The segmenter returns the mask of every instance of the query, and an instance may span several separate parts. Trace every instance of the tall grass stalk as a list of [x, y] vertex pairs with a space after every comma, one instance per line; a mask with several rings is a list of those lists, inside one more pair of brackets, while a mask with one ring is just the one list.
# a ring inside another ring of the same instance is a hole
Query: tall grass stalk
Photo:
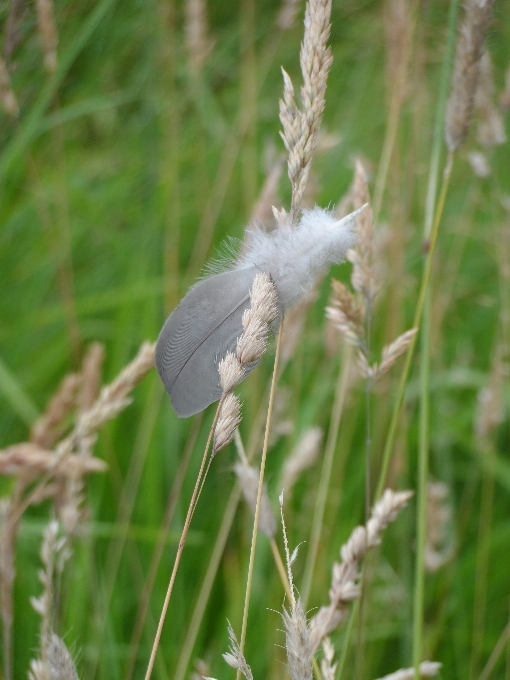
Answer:
[[[246, 639], [247, 623], [253, 575], [254, 562], [261, 502], [264, 480], [264, 476], [267, 454], [272, 413], [273, 408], [281, 344], [284, 320], [284, 314], [282, 313], [279, 327], [271, 386], [263, 447], [260, 470], [258, 491], [250, 553], [247, 581], [244, 605], [241, 635], [239, 647], [242, 655], [244, 651]], [[238, 669], [236, 677], [239, 680], [242, 672]]]
[[205, 465], [223, 401], [223, 397], [218, 404], [208, 437], [194, 489], [181, 535], [169, 583], [152, 648], [150, 658], [145, 676], [145, 680], [149, 680], [154, 664], [164, 623], [170, 600], [178, 568], [191, 521], [195, 509], [198, 502], [202, 487]]
[[[429, 283], [438, 233], [451, 174], [453, 155], [450, 151], [448, 156], [431, 233], [425, 265], [422, 276], [413, 322], [413, 327], [420, 327], [424, 305]], [[383, 453], [381, 466], [375, 498], [379, 498], [383, 490], [395, 441], [400, 412], [403, 403], [405, 391], [416, 344], [416, 338], [414, 338], [409, 346], [406, 356], [405, 364], [401, 375], [393, 408], [392, 415]]]
[[422, 658], [423, 635], [424, 599], [425, 565], [425, 551], [427, 516], [427, 495], [428, 473], [429, 439], [429, 387], [430, 365], [429, 343], [430, 337], [430, 290], [428, 290], [425, 297], [422, 321], [420, 332], [421, 341], [420, 368], [420, 400], [419, 423], [418, 476], [418, 496], [416, 524], [416, 555], [413, 612], [413, 662], [416, 680], [420, 677], [419, 668]]
[[168, 500], [163, 521], [160, 527], [158, 536], [138, 607], [130, 643], [130, 654], [123, 680], [131, 680], [135, 668], [137, 650], [139, 646], [152, 592], [170, 527], [189, 465], [200, 426], [202, 422], [202, 415], [195, 420], [182, 457], [179, 463], [177, 472]]
[[[439, 226], [451, 172], [452, 154], [449, 153], [437, 206], [434, 210], [439, 173], [441, 153], [443, 142], [444, 119], [451, 67], [454, 52], [459, 0], [451, 0], [448, 21], [448, 29], [445, 53], [443, 59], [439, 87], [438, 104], [436, 110], [432, 151], [428, 183], [425, 220], [425, 235], [428, 240], [427, 247], [427, 256], [421, 282], [420, 290], [413, 323], [413, 327], [419, 327], [433, 259]], [[404, 368], [402, 372], [383, 454], [377, 489], [376, 498], [380, 496], [384, 487], [390, 459], [395, 441], [400, 411], [403, 401], [405, 389], [415, 348], [414, 340], [407, 353]]]

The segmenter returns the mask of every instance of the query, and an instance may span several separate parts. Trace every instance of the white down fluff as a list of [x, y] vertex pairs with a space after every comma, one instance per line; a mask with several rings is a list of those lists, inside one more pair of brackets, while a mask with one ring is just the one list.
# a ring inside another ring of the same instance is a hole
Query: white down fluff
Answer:
[[308, 210], [304, 210], [297, 226], [285, 229], [280, 228], [271, 232], [264, 231], [254, 226], [247, 230], [245, 249], [234, 269], [240, 269], [254, 265], [261, 270], [270, 274], [276, 287], [280, 304], [285, 309], [296, 302], [302, 296], [311, 290], [328, 264], [339, 263], [344, 260], [347, 250], [354, 245], [356, 238], [354, 231], [355, 217], [365, 206], [338, 221], [332, 212], [318, 207]]

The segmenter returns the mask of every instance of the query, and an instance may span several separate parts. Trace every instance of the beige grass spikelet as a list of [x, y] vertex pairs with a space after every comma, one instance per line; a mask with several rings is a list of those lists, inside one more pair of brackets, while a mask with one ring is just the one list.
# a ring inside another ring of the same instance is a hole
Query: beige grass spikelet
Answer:
[[261, 272], [256, 275], [250, 291], [250, 307], [243, 312], [242, 322], [244, 333], [238, 338], [237, 347], [237, 355], [241, 366], [256, 361], [266, 351], [269, 325], [278, 316], [277, 297], [275, 287], [267, 273]]
[[481, 61], [484, 51], [486, 37], [490, 22], [493, 0], [468, 0], [465, 9], [465, 15], [457, 41], [451, 91], [447, 104], [445, 123], [445, 139], [450, 152], [456, 151], [464, 141], [469, 131], [479, 79]]
[[129, 394], [140, 381], [154, 366], [154, 343], [144, 342], [140, 348], [135, 358], [124, 368], [113, 382], [102, 388], [99, 396], [92, 407], [83, 413], [78, 423], [78, 432], [81, 436], [85, 436], [96, 431], [108, 421], [112, 419], [130, 403]]
[[[259, 471], [243, 462], [239, 461], [234, 466], [234, 470], [238, 479], [245, 499], [253, 514], [255, 514], [257, 500], [259, 480]], [[277, 526], [275, 517], [269, 499], [266, 486], [264, 484], [262, 492], [258, 527], [269, 539], [274, 538]]]
[[289, 673], [292, 680], [312, 680], [312, 663], [313, 651], [310, 644], [310, 632], [303, 606], [302, 601], [298, 599], [294, 601], [290, 610], [283, 609], [283, 619], [285, 628], [286, 640], [286, 649]]
[[306, 185], [312, 157], [315, 148], [324, 110], [327, 79], [332, 61], [331, 51], [327, 45], [330, 29], [331, 0], [309, 0], [306, 5], [304, 25], [305, 29], [300, 55], [300, 62], [303, 79], [303, 85], [301, 89], [301, 111], [296, 105], [294, 87], [289, 75], [283, 70], [284, 84], [284, 96], [280, 103], [280, 119], [283, 127], [282, 138], [288, 153], [288, 173], [292, 186], [291, 220], [292, 224], [298, 214]]
[[43, 49], [45, 69], [52, 74], [56, 69], [58, 65], [57, 54], [58, 35], [55, 23], [54, 14], [54, 7], [53, 0], [37, 0], [37, 9], [38, 27]]
[[479, 151], [473, 151], [468, 154], [468, 160], [475, 174], [480, 177], [485, 178], [490, 176], [492, 171], [487, 158], [483, 152]]
[[[20, 443], [0, 451], [0, 475], [18, 475], [30, 478], [43, 474], [52, 470], [55, 460], [54, 452], [43, 449], [31, 443]], [[67, 458], [65, 467], [59, 468], [56, 474], [63, 477], [88, 474], [95, 472], [104, 472], [107, 468], [107, 463], [97, 458], [72, 455]]]
[[486, 148], [490, 148], [506, 143], [506, 138], [504, 121], [500, 112], [494, 103], [495, 93], [495, 89], [493, 79], [493, 68], [491, 59], [488, 51], [485, 51], [480, 61], [480, 72], [478, 85], [475, 98], [475, 104], [479, 119], [477, 131], [477, 138], [479, 143]]
[[285, 489], [286, 493], [290, 491], [299, 477], [304, 471], [312, 466], [317, 460], [323, 439], [323, 430], [319, 427], [311, 427], [304, 432], [300, 439], [288, 458], [285, 460], [282, 472], [281, 488]]
[[276, 22], [278, 27], [283, 31], [290, 30], [294, 26], [296, 17], [300, 4], [300, 0], [284, 0], [278, 13]]
[[365, 335], [364, 323], [365, 317], [365, 310], [363, 306], [357, 302], [353, 295], [342, 282], [332, 279], [332, 293], [329, 305], [326, 309], [326, 317], [331, 320], [346, 342], [355, 346], [359, 346], [364, 343]]
[[[442, 664], [438, 662], [425, 661], [420, 664], [419, 669], [421, 677], [432, 677], [438, 674], [442, 666]], [[378, 679], [379, 680], [414, 680], [415, 676], [415, 668], [407, 668], [405, 669], [401, 669], [397, 671]]]
[[78, 675], [72, 657], [63, 640], [54, 633], [51, 633], [48, 649], [48, 660], [51, 680], [78, 680]]
[[231, 392], [224, 396], [214, 434], [213, 445], [213, 456], [219, 451], [229, 444], [233, 439], [237, 428], [242, 420], [241, 413], [241, 403], [238, 397]]
[[253, 680], [252, 672], [250, 667], [247, 663], [245, 658], [242, 652], [230, 622], [228, 622], [228, 630], [230, 641], [230, 651], [222, 655], [227, 664], [233, 668], [240, 671], [247, 680]]
[[322, 643], [323, 657], [321, 661], [321, 672], [324, 680], [335, 680], [336, 677], [337, 663], [332, 664], [335, 652], [334, 647], [329, 637], [325, 637]]
[[219, 362], [218, 367], [220, 378], [220, 385], [225, 393], [229, 392], [236, 388], [243, 379], [244, 375], [244, 369], [237, 355], [236, 355], [231, 352], [227, 352], [226, 356]]
[[190, 69], [193, 75], [199, 74], [202, 69], [214, 46], [214, 41], [209, 37], [207, 17], [207, 8], [205, 0], [186, 0], [184, 7], [185, 23], [185, 45]]
[[82, 363], [82, 385], [80, 399], [80, 407], [82, 411], [86, 410], [91, 407], [98, 395], [102, 380], [102, 370], [105, 354], [104, 344], [97, 342], [93, 342], [89, 347]]
[[[250, 297], [251, 307], [265, 324], [269, 324], [273, 322], [278, 314], [278, 299], [275, 287], [269, 274], [261, 271], [255, 278], [250, 291]], [[250, 327], [245, 324], [243, 317], [243, 327], [247, 333]]]
[[245, 365], [255, 361], [260, 358], [267, 348], [267, 339], [268, 327], [252, 306], [244, 311], [242, 322], [245, 329], [244, 333], [238, 338], [237, 345], [237, 356], [241, 365]]
[[487, 385], [478, 393], [478, 404], [475, 423], [475, 431], [478, 437], [482, 440], [487, 439], [504, 420], [504, 406], [503, 391], [505, 382], [508, 380], [508, 367], [504, 365], [503, 358], [504, 348], [501, 346], [497, 346]]
[[388, 372], [398, 359], [401, 356], [405, 353], [413, 341], [417, 333], [417, 329], [410, 329], [401, 335], [389, 345], [383, 348], [381, 362], [369, 365], [365, 353], [360, 350], [357, 355], [356, 359], [359, 372], [362, 377], [374, 381], [379, 380], [384, 374]]
[[[378, 288], [375, 276], [376, 269], [375, 264], [375, 235], [372, 210], [369, 205], [356, 216], [356, 227], [357, 239], [355, 248], [348, 251], [347, 258], [353, 265], [351, 280], [353, 287], [364, 299], [366, 307], [370, 309], [373, 304]], [[356, 210], [363, 206], [370, 203], [370, 197], [368, 186], [367, 173], [360, 159], [356, 159], [353, 187], [353, 202]]]
[[318, 649], [323, 639], [332, 632], [347, 615], [347, 604], [360, 597], [360, 564], [368, 550], [380, 544], [382, 531], [394, 520], [399, 512], [413, 495], [411, 491], [395, 492], [387, 489], [373, 508], [371, 515], [366, 525], [356, 527], [348, 540], [340, 549], [340, 553], [342, 561], [333, 565], [331, 587], [329, 592], [330, 602], [327, 606], [321, 607], [318, 612], [310, 621], [311, 637], [311, 646], [313, 653]]
[[448, 502], [449, 490], [448, 486], [442, 482], [436, 481], [428, 481], [427, 488], [426, 531], [424, 558], [425, 570], [433, 573], [437, 571], [454, 557], [454, 545], [448, 541], [448, 534], [452, 518], [452, 511]]
[[64, 419], [76, 405], [78, 392], [82, 384], [82, 375], [73, 373], [65, 376], [55, 394], [50, 401], [44, 413], [34, 424], [31, 431], [30, 440], [35, 444], [42, 448], [47, 448], [53, 445], [58, 438], [59, 434], [59, 427]]
[[381, 361], [377, 371], [377, 378], [378, 378], [385, 374], [394, 365], [398, 358], [405, 353], [416, 336], [418, 329], [414, 328], [407, 331], [401, 335], [389, 345], [383, 348]]

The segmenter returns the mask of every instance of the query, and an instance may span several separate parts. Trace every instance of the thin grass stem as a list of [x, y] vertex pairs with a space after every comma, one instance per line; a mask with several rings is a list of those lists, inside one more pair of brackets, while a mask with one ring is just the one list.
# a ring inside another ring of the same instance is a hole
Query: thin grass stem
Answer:
[[504, 650], [504, 648], [510, 639], [510, 619], [504, 629], [494, 648], [484, 669], [479, 677], [479, 680], [488, 680], [496, 664]]
[[416, 680], [420, 677], [419, 667], [422, 660], [424, 604], [425, 554], [426, 530], [428, 464], [429, 448], [429, 393], [430, 359], [429, 347], [430, 331], [430, 290], [425, 297], [422, 319], [421, 332], [420, 382], [419, 450], [418, 455], [418, 501], [416, 535], [417, 541], [414, 591], [412, 656]]
[[161, 525], [140, 600], [131, 639], [129, 661], [124, 676], [124, 680], [131, 680], [134, 670], [136, 658], [136, 651], [138, 650], [152, 592], [171, 523], [193, 451], [195, 442], [202, 419], [202, 414], [195, 422], [183, 456], [179, 464], [177, 472], [169, 497], [162, 525]]
[[[451, 0], [448, 21], [448, 28], [446, 48], [442, 64], [439, 87], [438, 104], [436, 110], [432, 151], [429, 173], [425, 218], [425, 242], [427, 257], [421, 283], [419, 296], [414, 318], [413, 327], [419, 327], [433, 259], [439, 226], [441, 219], [450, 177], [453, 160], [453, 153], [449, 153], [447, 160], [437, 207], [434, 211], [443, 139], [444, 119], [450, 80], [450, 75], [455, 47], [456, 30], [458, 11], [460, 0]], [[395, 441], [399, 417], [411, 364], [413, 360], [416, 338], [411, 344], [406, 355], [406, 359], [399, 384], [383, 455], [376, 494], [376, 498], [380, 497], [384, 488], [390, 459]]]
[[145, 676], [145, 680], [149, 680], [154, 664], [164, 623], [170, 600], [178, 568], [189, 528], [193, 514], [199, 499], [200, 492], [202, 487], [201, 483], [208, 454], [216, 425], [223, 401], [223, 397], [219, 402], [212, 425], [210, 429], [199, 472], [197, 478], [179, 543], [170, 580], [164, 602], [152, 648], [151, 654]]
[[[239, 646], [241, 654], [243, 655], [246, 637], [248, 614], [253, 574], [254, 562], [259, 520], [264, 478], [264, 474], [268, 448], [269, 436], [278, 370], [278, 366], [280, 353], [284, 319], [284, 315], [282, 312], [277, 342], [268, 409], [261, 463], [257, 498], [251, 546], [246, 590], [243, 615], [241, 637]], [[236, 679], [240, 680], [241, 672], [238, 668]]]
[[[431, 233], [430, 240], [427, 245], [427, 255], [413, 322], [413, 327], [420, 327], [425, 299], [428, 288], [437, 238], [452, 170], [453, 154], [450, 151], [443, 176], [442, 184]], [[406, 355], [405, 364], [400, 379], [384, 450], [375, 498], [380, 498], [386, 481], [391, 455], [395, 442], [396, 435], [400, 412], [404, 399], [404, 395], [416, 344], [416, 335], [410, 345]]]
[[195, 606], [178, 661], [177, 668], [173, 680], [184, 680], [200, 627], [224, 550], [242, 493], [239, 484], [235, 484], [224, 512], [223, 519], [215, 543], [213, 551], [209, 559], [206, 572]]

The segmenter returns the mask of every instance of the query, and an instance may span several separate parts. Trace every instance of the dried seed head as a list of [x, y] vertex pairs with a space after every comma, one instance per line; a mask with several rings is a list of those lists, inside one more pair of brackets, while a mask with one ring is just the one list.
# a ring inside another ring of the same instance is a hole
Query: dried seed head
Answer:
[[48, 662], [51, 680], [78, 680], [78, 675], [72, 658], [63, 640], [54, 633], [51, 633], [48, 649]]
[[494, 103], [495, 90], [493, 80], [493, 71], [492, 64], [489, 53], [485, 51], [480, 61], [480, 69], [479, 80], [475, 100], [475, 104], [479, 118], [477, 134], [477, 139], [482, 146], [489, 148], [506, 143], [506, 137], [503, 117]]
[[237, 344], [237, 354], [240, 364], [244, 365], [258, 360], [265, 351], [267, 346], [268, 325], [278, 316], [278, 299], [275, 287], [268, 273], [262, 272], [256, 275], [250, 292], [251, 305], [243, 312], [242, 323], [245, 332], [239, 337]]
[[283, 31], [288, 30], [294, 26], [296, 17], [300, 4], [300, 0], [284, 0], [284, 1], [277, 15], [277, 26]]
[[291, 222], [294, 222], [300, 207], [307, 181], [311, 161], [322, 119], [324, 108], [327, 79], [332, 60], [331, 52], [327, 44], [330, 28], [331, 0], [309, 0], [306, 5], [304, 38], [301, 46], [300, 61], [303, 78], [303, 85], [301, 89], [302, 111], [296, 106], [293, 83], [287, 73], [283, 70], [284, 82], [284, 99], [280, 101], [280, 119], [283, 127], [282, 138], [289, 155], [288, 160], [288, 172], [292, 185]]
[[140, 348], [136, 356], [120, 373], [112, 383], [102, 388], [99, 396], [92, 407], [81, 416], [78, 425], [79, 437], [86, 437], [98, 430], [104, 423], [113, 418], [130, 403], [129, 395], [136, 385], [154, 366], [154, 354], [155, 344], [144, 342]]
[[51, 73], [55, 71], [58, 65], [56, 48], [58, 43], [58, 36], [54, 19], [54, 9], [53, 0], [37, 0], [38, 27], [42, 42], [44, 57], [44, 63], [47, 71]]
[[253, 310], [254, 309], [248, 308], [243, 315], [243, 326], [246, 319], [248, 329], [238, 338], [237, 345], [237, 356], [241, 364], [244, 365], [258, 360], [266, 350], [267, 346], [267, 336], [268, 330], [267, 326]]
[[452, 514], [450, 504], [448, 503], [449, 489], [447, 485], [441, 482], [428, 482], [427, 487], [426, 536], [424, 559], [425, 569], [430, 572], [436, 572], [454, 556], [453, 543], [448, 541]]
[[250, 667], [246, 661], [231, 625], [228, 621], [228, 630], [230, 641], [230, 652], [222, 655], [227, 664], [233, 668], [240, 671], [247, 680], [253, 680], [253, 676]]
[[359, 571], [359, 564], [369, 549], [379, 545], [382, 531], [395, 519], [398, 513], [407, 503], [413, 494], [409, 492], [394, 492], [387, 489], [372, 510], [371, 516], [365, 527], [360, 526], [355, 528], [347, 542], [341, 547], [340, 552], [342, 562], [333, 564], [331, 588], [329, 592], [330, 602], [326, 607], [322, 607], [310, 622], [311, 636], [310, 641], [312, 652], [316, 651], [320, 645], [323, 638], [331, 633], [346, 616], [347, 612], [347, 605], [352, 601], [359, 598], [360, 592], [359, 580], [361, 575]]
[[[371, 307], [377, 293], [378, 287], [375, 277], [375, 236], [372, 209], [368, 206], [356, 216], [356, 231], [358, 236], [355, 248], [347, 253], [347, 258], [353, 265], [351, 280], [353, 287], [363, 298], [367, 307]], [[355, 167], [355, 174], [353, 186], [353, 200], [355, 209], [359, 209], [371, 202], [368, 187], [367, 174], [362, 163], [358, 158]]]
[[30, 438], [33, 443], [43, 448], [48, 448], [54, 444], [62, 433], [60, 427], [62, 422], [75, 406], [79, 389], [82, 384], [82, 376], [78, 374], [68, 374], [61, 382], [56, 392], [48, 404], [44, 413], [35, 423], [32, 428]]
[[290, 676], [292, 680], [312, 680], [312, 663], [313, 652], [310, 642], [310, 632], [302, 602], [299, 598], [294, 603], [290, 611], [283, 609], [283, 618], [285, 627], [286, 639], [286, 651]]
[[477, 434], [482, 440], [485, 439], [500, 425], [504, 418], [504, 410], [503, 389], [505, 382], [508, 378], [508, 369], [503, 360], [503, 349], [500, 345], [496, 350], [492, 366], [487, 385], [480, 392], [478, 396], [478, 408], [475, 426], [475, 430]]
[[478, 151], [473, 151], [468, 154], [468, 159], [471, 166], [476, 175], [483, 178], [489, 177], [492, 171], [486, 156], [482, 152]]
[[218, 367], [220, 378], [220, 384], [224, 392], [225, 393], [230, 392], [237, 387], [244, 377], [244, 370], [238, 357], [231, 352], [227, 352], [225, 358], [219, 363]]
[[201, 70], [214, 46], [214, 40], [211, 40], [208, 34], [207, 17], [207, 8], [204, 0], [186, 0], [185, 7], [185, 42], [191, 73], [196, 76]]
[[283, 467], [281, 487], [289, 492], [302, 472], [312, 466], [316, 461], [319, 453], [323, 438], [323, 430], [319, 427], [313, 427], [306, 430], [299, 441], [297, 445], [286, 460]]
[[[272, 323], [278, 315], [278, 296], [274, 285], [269, 274], [260, 271], [255, 277], [250, 293], [251, 308], [260, 318], [263, 323], [268, 324]], [[249, 325], [245, 325], [244, 316], [243, 319], [243, 328], [249, 333]]]
[[464, 19], [457, 42], [451, 92], [447, 105], [445, 124], [445, 137], [448, 148], [451, 152], [456, 151], [464, 141], [469, 131], [474, 104], [475, 96], [479, 80], [481, 58], [484, 52], [485, 41], [489, 26], [492, 10], [493, 0], [468, 0]]
[[388, 346], [384, 346], [382, 354], [382, 359], [377, 372], [377, 377], [380, 377], [392, 367], [400, 356], [406, 352], [409, 347], [414, 341], [418, 330], [416, 327], [407, 331], [401, 335]]
[[[420, 676], [423, 677], [432, 677], [438, 674], [442, 666], [442, 664], [438, 662], [425, 661], [420, 664], [419, 668]], [[380, 680], [414, 680], [415, 676], [415, 669], [413, 668], [402, 669], [378, 679]]]
[[102, 373], [102, 368], [105, 352], [104, 347], [101, 343], [95, 342], [89, 347], [82, 364], [82, 379], [83, 381], [81, 393], [81, 410], [86, 410], [92, 406], [97, 397], [101, 383]]
[[333, 660], [335, 652], [334, 647], [329, 637], [325, 637], [322, 643], [323, 654], [324, 654], [323, 658], [321, 661], [321, 672], [324, 680], [335, 680], [337, 667], [337, 663], [333, 664]]
[[233, 439], [237, 428], [242, 420], [241, 413], [241, 403], [238, 397], [231, 392], [224, 397], [214, 434], [213, 449], [213, 456], [230, 443]]
[[357, 366], [360, 374], [363, 378], [376, 381], [382, 377], [395, 363], [400, 356], [405, 353], [416, 337], [417, 329], [411, 329], [400, 336], [388, 346], [383, 347], [382, 358], [380, 365], [376, 363], [369, 365], [364, 351], [360, 350], [357, 355]]
[[[253, 514], [255, 514], [256, 505], [258, 493], [259, 477], [259, 471], [252, 467], [242, 462], [237, 462], [233, 468], [237, 476], [245, 499]], [[266, 486], [264, 484], [262, 492], [259, 519], [259, 528], [264, 534], [270, 538], [274, 537], [276, 533], [276, 520], [269, 499]]]
[[326, 309], [326, 315], [334, 324], [347, 343], [358, 346], [363, 344], [365, 335], [364, 328], [364, 322], [365, 312], [364, 307], [357, 302], [352, 294], [342, 282], [332, 279], [332, 286], [333, 290], [330, 300], [330, 304]]

